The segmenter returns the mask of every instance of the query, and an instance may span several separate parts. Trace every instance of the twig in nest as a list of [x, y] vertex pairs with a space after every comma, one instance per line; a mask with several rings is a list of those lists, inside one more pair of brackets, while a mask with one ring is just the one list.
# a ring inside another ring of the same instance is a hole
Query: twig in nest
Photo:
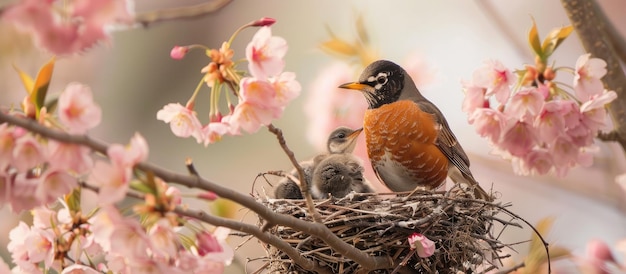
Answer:
[[268, 124], [268, 130], [276, 136], [281, 147], [290, 160], [292, 164], [297, 171], [299, 176], [300, 188], [302, 193], [305, 198], [308, 210], [313, 215], [313, 219], [317, 222], [321, 222], [321, 217], [316, 210], [314, 206], [313, 200], [309, 190], [308, 182], [306, 181], [304, 172], [302, 168], [295, 157], [295, 155], [291, 149], [288, 146], [281, 130], [272, 124]]

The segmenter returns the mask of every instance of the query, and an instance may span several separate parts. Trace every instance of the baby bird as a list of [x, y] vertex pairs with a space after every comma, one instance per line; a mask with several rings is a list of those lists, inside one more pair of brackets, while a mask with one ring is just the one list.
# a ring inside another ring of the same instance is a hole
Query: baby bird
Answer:
[[[300, 162], [300, 165], [303, 169], [305, 178], [310, 188], [312, 184], [312, 177], [314, 173], [316, 162], [320, 163], [326, 157], [336, 154], [351, 154], [355, 148], [357, 139], [362, 130], [362, 128], [355, 130], [342, 126], [334, 130], [329, 136], [327, 143], [327, 153], [316, 156], [314, 159]], [[298, 184], [288, 178], [283, 178], [276, 187], [274, 193], [275, 198], [284, 199], [304, 199]], [[289, 173], [296, 178], [299, 176], [297, 170], [294, 169]]]
[[364, 167], [363, 169], [362, 161], [351, 153], [341, 153], [339, 154], [332, 154], [325, 157], [316, 157], [311, 189], [311, 194], [314, 199], [325, 199], [330, 195], [336, 198], [340, 198], [344, 197], [353, 191], [360, 193], [370, 193], [374, 192], [372, 188], [363, 176]]

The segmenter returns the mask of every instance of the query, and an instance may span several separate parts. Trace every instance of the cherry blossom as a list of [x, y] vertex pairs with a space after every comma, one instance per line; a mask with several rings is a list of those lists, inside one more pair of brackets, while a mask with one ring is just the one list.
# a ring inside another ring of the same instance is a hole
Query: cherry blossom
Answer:
[[170, 103], [157, 112], [157, 119], [170, 124], [171, 130], [176, 136], [186, 138], [192, 136], [199, 142], [203, 142], [202, 130], [202, 126], [196, 115], [195, 111], [192, 110], [177, 103]]
[[204, 231], [196, 234], [196, 241], [198, 254], [203, 257], [211, 261], [228, 265], [230, 264], [234, 256], [234, 251], [225, 241], [228, 236], [230, 232], [230, 229], [223, 227], [218, 227], [211, 233]]
[[74, 264], [64, 268], [61, 274], [98, 274], [101, 273], [97, 270], [85, 265], [79, 264]]
[[561, 87], [560, 83], [551, 81], [556, 77], [558, 70], [538, 62], [536, 66], [526, 65], [524, 70], [517, 73], [522, 77], [514, 86], [507, 69], [499, 61], [488, 61], [474, 72], [472, 81], [461, 81], [466, 95], [463, 104], [463, 109], [468, 115], [468, 122], [474, 125], [478, 134], [488, 139], [493, 145], [493, 153], [511, 161], [517, 174], [545, 174], [554, 170], [558, 176], [564, 176], [572, 167], [592, 165], [593, 140], [600, 130], [606, 130], [608, 124], [605, 106], [617, 98], [616, 92], [604, 90], [600, 78], [606, 74], [605, 62], [586, 54], [577, 59], [574, 75], [574, 85], [575, 97], [565, 89], [572, 87]]
[[506, 103], [510, 95], [510, 85], [514, 83], [515, 79], [509, 69], [506, 68], [500, 61], [494, 60], [488, 60], [484, 62], [483, 66], [478, 69], [474, 72], [472, 81], [475, 85], [486, 89], [486, 96], [494, 95], [497, 101], [501, 103]]
[[38, 46], [56, 55], [68, 55], [82, 52], [101, 41], [106, 42], [110, 39], [107, 30], [114, 25], [130, 25], [133, 21], [127, 0], [105, 0], [99, 1], [77, 0], [66, 3], [62, 1], [54, 1], [22, 0], [7, 9], [2, 17], [27, 32], [32, 33]]
[[69, 83], [64, 92], [60, 95], [58, 103], [59, 109], [59, 121], [68, 127], [68, 132], [82, 134], [98, 125], [100, 123], [102, 113], [100, 108], [93, 100], [92, 93], [89, 87], [78, 83]]
[[91, 151], [88, 147], [72, 144], [61, 143], [53, 140], [48, 140], [48, 150], [50, 154], [47, 160], [51, 168], [56, 168], [62, 170], [67, 170], [79, 174], [84, 174], [91, 170], [93, 166], [93, 160], [91, 156]]
[[45, 204], [51, 203], [57, 199], [57, 198], [69, 193], [73, 189], [78, 186], [77, 179], [69, 174], [65, 171], [60, 169], [48, 169], [41, 177], [41, 181], [37, 187], [35, 191], [35, 197], [40, 201]]
[[118, 202], [124, 198], [129, 187], [128, 185], [131, 178], [131, 169], [127, 168], [127, 167], [105, 162], [106, 161], [97, 161], [89, 177], [88, 182], [100, 188], [98, 195], [100, 204], [110, 204]]
[[576, 96], [581, 100], [585, 101], [592, 96], [600, 93], [604, 90], [603, 85], [600, 79], [607, 73], [606, 67], [607, 63], [603, 60], [598, 58], [591, 58], [591, 54], [585, 54], [580, 56], [576, 62], [574, 82], [574, 88], [576, 92]]
[[302, 89], [300, 83], [296, 79], [296, 74], [292, 72], [284, 72], [273, 78], [268, 79], [276, 93], [275, 96], [275, 100], [277, 104], [284, 107], [285, 106], [294, 99], [299, 96]]
[[423, 235], [419, 233], [414, 233], [408, 237], [408, 241], [410, 246], [412, 250], [416, 250], [419, 257], [424, 258], [430, 257], [434, 254], [435, 248], [435, 243]]
[[229, 121], [232, 130], [237, 132], [242, 129], [249, 133], [254, 133], [258, 131], [261, 126], [269, 124], [275, 116], [279, 115], [280, 111], [275, 108], [269, 108], [249, 102], [242, 102], [237, 105]]
[[287, 44], [284, 38], [272, 36], [271, 28], [266, 26], [265, 27], [261, 27], [253, 37], [251, 42], [246, 46], [246, 57], [248, 61], [248, 69], [252, 76], [259, 78], [265, 78], [278, 75], [283, 69], [285, 65], [283, 58], [287, 51]]
[[43, 163], [47, 157], [47, 152], [41, 144], [31, 135], [27, 135], [18, 139], [13, 150], [13, 166], [17, 168], [19, 172], [25, 172]]

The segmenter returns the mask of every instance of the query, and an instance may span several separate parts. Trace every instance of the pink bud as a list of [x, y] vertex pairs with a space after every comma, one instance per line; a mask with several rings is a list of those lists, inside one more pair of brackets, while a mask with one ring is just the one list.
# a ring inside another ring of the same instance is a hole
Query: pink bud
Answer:
[[213, 192], [209, 191], [205, 192], [199, 193], [197, 197], [201, 199], [204, 199], [209, 201], [213, 201], [219, 198], [219, 196]]
[[269, 26], [273, 25], [276, 21], [274, 18], [264, 17], [251, 23], [250, 26], [256, 27]]
[[170, 57], [175, 60], [179, 60], [183, 59], [185, 55], [189, 50], [189, 48], [187, 47], [175, 46], [171, 51], [170, 53]]

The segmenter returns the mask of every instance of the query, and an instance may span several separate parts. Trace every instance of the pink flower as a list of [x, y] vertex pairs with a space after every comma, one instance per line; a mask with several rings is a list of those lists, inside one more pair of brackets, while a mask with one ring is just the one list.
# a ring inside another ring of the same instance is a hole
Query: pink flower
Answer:
[[60, 55], [71, 54], [84, 51], [100, 41], [108, 41], [109, 37], [104, 29], [116, 23], [130, 24], [133, 20], [127, 9], [126, 0], [107, 0], [97, 1], [79, 0], [64, 4], [55, 5], [53, 1], [24, 0], [17, 4], [12, 6], [5, 12], [4, 17], [24, 30], [33, 33], [36, 43], [41, 47], [54, 54]]
[[567, 166], [571, 163], [575, 163], [578, 157], [579, 147], [575, 144], [570, 141], [570, 139], [565, 136], [559, 136], [554, 142], [551, 147], [551, 152], [556, 166]]
[[542, 109], [539, 114], [536, 118], [534, 125], [537, 129], [539, 139], [547, 144], [551, 144], [556, 138], [565, 132], [565, 124], [563, 116], [563, 106], [564, 102], [560, 100], [553, 100], [545, 103]]
[[174, 46], [171, 51], [170, 53], [170, 57], [175, 60], [179, 60], [183, 59], [186, 54], [189, 50], [189, 47]]
[[37, 199], [35, 195], [37, 186], [41, 183], [40, 178], [35, 178], [27, 177], [25, 173], [18, 173], [15, 177], [11, 189], [10, 197], [11, 197], [10, 201], [12, 212], [19, 213], [25, 210], [29, 210], [37, 206], [41, 205], [41, 202]]
[[124, 221], [124, 219], [118, 210], [114, 206], [105, 204], [101, 208], [98, 213], [89, 219], [90, 228], [94, 236], [94, 241], [100, 245], [104, 251], [109, 252], [111, 251], [111, 237], [116, 227], [121, 226]]
[[506, 124], [506, 116], [499, 111], [488, 108], [479, 108], [474, 111], [470, 118], [474, 125], [478, 134], [483, 137], [485, 137], [493, 143], [498, 143], [501, 137], [502, 132]]
[[178, 253], [179, 245], [181, 245], [178, 240], [178, 236], [175, 232], [170, 224], [169, 220], [165, 219], [160, 219], [149, 229], [148, 234], [149, 239], [151, 244], [151, 249], [157, 256], [166, 260], [172, 259], [176, 257]]
[[45, 162], [47, 158], [47, 151], [43, 147], [32, 135], [26, 135], [17, 140], [13, 152], [13, 165], [17, 168], [19, 172], [25, 172]]
[[8, 166], [10, 164], [14, 162], [13, 155], [13, 151], [17, 137], [15, 133], [16, 132], [14, 127], [10, 126], [6, 123], [2, 123], [4, 124], [0, 124], [0, 170], [5, 170]]
[[221, 137], [226, 134], [233, 134], [235, 133], [232, 129], [230, 124], [222, 122], [211, 122], [202, 128], [204, 139], [204, 144], [205, 148], [208, 144], [214, 143], [221, 140]]
[[54, 233], [50, 230], [45, 230], [37, 228], [31, 228], [30, 232], [26, 238], [24, 243], [27, 247], [28, 251], [28, 260], [32, 263], [44, 262], [45, 267], [51, 267], [54, 260], [55, 250], [55, 241], [56, 241]]
[[74, 133], [82, 134], [98, 125], [100, 123], [102, 113], [100, 108], [93, 100], [92, 94], [89, 87], [78, 83], [69, 83], [64, 92], [60, 95], [58, 103], [59, 111], [59, 119], [64, 125], [68, 127], [69, 132]]
[[74, 264], [65, 268], [64, 268], [61, 274], [99, 274], [100, 272], [88, 266], [80, 264]]
[[50, 155], [48, 158], [48, 163], [54, 168], [71, 171], [77, 174], [83, 174], [88, 172], [93, 166], [93, 160], [91, 157], [91, 150], [87, 147], [79, 145], [62, 143], [52, 140], [48, 140], [48, 150], [50, 151]]
[[609, 269], [611, 269], [608, 264], [613, 264], [617, 263], [610, 249], [607, 244], [600, 240], [596, 239], [593, 239], [587, 243], [586, 252], [584, 260], [581, 265], [584, 273], [605, 274], [614, 273]]
[[202, 130], [202, 126], [194, 111], [179, 104], [170, 103], [157, 112], [157, 119], [170, 124], [171, 131], [178, 137], [186, 138], [193, 136], [197, 141], [199, 143], [203, 141]]
[[621, 188], [624, 192], [626, 195], [626, 173], [624, 173], [617, 176], [616, 176], [615, 180], [616, 182]]
[[240, 85], [240, 95], [243, 102], [247, 102], [256, 105], [268, 108], [279, 108], [280, 106], [276, 99], [277, 95], [277, 92], [274, 88], [271, 83], [267, 81], [249, 77], [246, 77], [241, 80]]
[[231, 130], [238, 132], [241, 128], [242, 129], [249, 133], [254, 133], [258, 131], [261, 126], [270, 124], [273, 118], [276, 116], [275, 109], [267, 108], [263, 106], [256, 105], [252, 103], [248, 102], [240, 102], [235, 108], [234, 112], [229, 120], [231, 126]]
[[35, 196], [41, 203], [46, 204], [53, 202], [60, 197], [64, 195], [69, 193], [72, 189], [76, 188], [78, 185], [77, 179], [66, 172], [62, 170], [54, 169], [49, 169], [41, 176], [42, 178], [40, 183], [37, 187], [35, 191]]
[[137, 164], [146, 160], [148, 156], [149, 149], [146, 141], [141, 134], [135, 133], [131, 139], [130, 144], [125, 146], [118, 144], [113, 144], [107, 149], [107, 154], [113, 163], [115, 165], [126, 168], [132, 168]]
[[582, 123], [590, 129], [594, 135], [600, 129], [605, 129], [607, 125], [606, 123], [607, 121], [606, 117], [607, 112], [604, 106], [617, 98], [617, 94], [613, 91], [605, 91], [605, 92], [601, 94], [597, 94], [590, 97], [589, 101], [585, 102], [580, 106], [580, 110], [582, 114]]
[[20, 221], [18, 225], [9, 232], [9, 238], [10, 242], [8, 243], [7, 248], [11, 255], [13, 261], [17, 266], [21, 268], [27, 273], [42, 273], [30, 260], [28, 253], [30, 248], [26, 243], [27, 239], [29, 238], [31, 233], [30, 228], [26, 223]]
[[535, 118], [542, 108], [544, 101], [544, 97], [535, 89], [529, 89], [523, 89], [515, 93], [506, 107], [505, 113], [521, 121], [531, 121]]
[[536, 131], [530, 123], [524, 122], [514, 120], [510, 121], [506, 128], [499, 144], [495, 144], [499, 147], [507, 151], [514, 156], [522, 157], [531, 150], [536, 143]]
[[296, 74], [292, 72], [284, 72], [275, 77], [270, 77], [269, 81], [276, 93], [275, 100], [278, 105], [285, 106], [299, 95], [302, 89], [300, 83], [296, 79]]
[[89, 177], [88, 182], [100, 188], [98, 195], [100, 204], [112, 204], [120, 201], [125, 198], [126, 193], [128, 190], [131, 177], [131, 169], [127, 167], [121, 166], [115, 164], [107, 163], [103, 161], [97, 161]]
[[143, 228], [135, 219], [124, 219], [123, 221], [115, 226], [109, 240], [110, 242], [111, 252], [117, 253], [124, 256], [131, 261], [141, 261], [149, 259], [147, 250], [150, 248], [150, 240]]
[[230, 229], [222, 227], [218, 227], [211, 233], [206, 231], [202, 231], [196, 235], [196, 242], [198, 253], [199, 255], [208, 259], [215, 262], [225, 263], [226, 265], [230, 264], [234, 256], [234, 251], [225, 241], [229, 234], [230, 233]]
[[408, 237], [408, 241], [410, 246], [412, 250], [416, 250], [419, 257], [424, 258], [430, 257], [434, 254], [435, 248], [435, 243], [423, 235], [419, 233], [414, 233]]
[[492, 60], [486, 60], [483, 66], [476, 70], [473, 75], [472, 82], [477, 86], [487, 89], [486, 96], [494, 95], [497, 101], [502, 104], [506, 103], [510, 95], [510, 88], [509, 86], [515, 82], [513, 75], [500, 61]]
[[[470, 82], [464, 81], [462, 82], [463, 90], [465, 91], [465, 95], [462, 106], [462, 111], [467, 113], [471, 117], [473, 113], [476, 109], [485, 107], [488, 102], [485, 98], [485, 94], [486, 90], [485, 88], [479, 87]], [[473, 123], [470, 117], [470, 119], [469, 123]]]
[[515, 165], [514, 164], [516, 174], [525, 175], [537, 174], [542, 175], [547, 174], [551, 170], [554, 165], [553, 157], [550, 152], [545, 149], [533, 149], [527, 153], [524, 157], [519, 159], [518, 161], [514, 161]]
[[578, 100], [585, 101], [594, 95], [599, 94], [604, 90], [603, 85], [600, 79], [607, 73], [606, 67], [607, 63], [603, 60], [598, 58], [590, 58], [591, 54], [584, 54], [579, 57], [576, 63], [574, 81], [574, 87]]
[[265, 78], [277, 75], [282, 71], [285, 65], [283, 58], [287, 51], [287, 45], [286, 40], [280, 37], [272, 36], [271, 28], [266, 26], [267, 27], [261, 27], [253, 37], [251, 42], [246, 46], [246, 57], [249, 63], [248, 68], [252, 76], [259, 78]]

